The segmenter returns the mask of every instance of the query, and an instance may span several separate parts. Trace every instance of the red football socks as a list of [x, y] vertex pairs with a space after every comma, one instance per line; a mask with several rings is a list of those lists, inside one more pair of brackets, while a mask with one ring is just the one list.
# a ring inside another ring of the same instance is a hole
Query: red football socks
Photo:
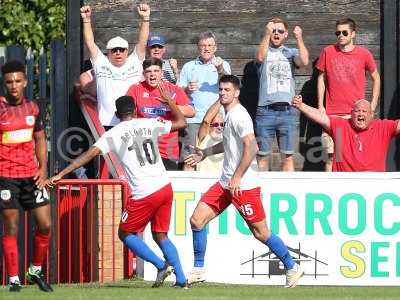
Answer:
[[5, 259], [6, 268], [9, 276], [18, 276], [18, 266], [19, 262], [18, 257], [18, 251], [17, 238], [16, 236], [4, 235], [2, 239], [3, 247], [3, 251]]
[[41, 266], [46, 256], [49, 244], [50, 237], [50, 233], [46, 235], [38, 232], [35, 232], [33, 243], [34, 249], [33, 254], [32, 265], [37, 266]]

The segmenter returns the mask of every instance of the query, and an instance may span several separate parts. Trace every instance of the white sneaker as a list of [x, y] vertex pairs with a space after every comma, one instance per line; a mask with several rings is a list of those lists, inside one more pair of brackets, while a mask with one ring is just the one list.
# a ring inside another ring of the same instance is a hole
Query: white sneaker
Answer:
[[294, 288], [298, 283], [299, 279], [303, 276], [304, 272], [298, 264], [296, 263], [293, 267], [292, 269], [287, 270], [286, 277], [286, 283], [285, 288]]
[[187, 278], [187, 283], [190, 285], [194, 283], [198, 283], [203, 282], [206, 280], [205, 276], [205, 272], [204, 268], [198, 267], [194, 267], [188, 275]]

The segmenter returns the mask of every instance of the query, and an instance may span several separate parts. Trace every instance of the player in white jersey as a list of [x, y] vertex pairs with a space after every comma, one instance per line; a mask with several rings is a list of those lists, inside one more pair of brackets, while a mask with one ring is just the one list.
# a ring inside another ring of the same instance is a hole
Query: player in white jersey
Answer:
[[[58, 174], [49, 179], [47, 183], [51, 186], [67, 174], [92, 160], [95, 156], [112, 151], [118, 156], [126, 172], [131, 190], [131, 195], [122, 214], [119, 230], [119, 237], [123, 243], [139, 257], [153, 264], [158, 270], [157, 277], [153, 287], [157, 287], [161, 285], [167, 276], [174, 272], [176, 276], [176, 287], [187, 287], [186, 279], [181, 266], [178, 253], [174, 245], [168, 238], [167, 233], [169, 229], [173, 196], [172, 188], [158, 150], [158, 137], [163, 134], [178, 130], [186, 127], [186, 120], [161, 82], [158, 87], [161, 95], [160, 101], [169, 106], [172, 114], [172, 121], [157, 119], [148, 119], [136, 118], [136, 109], [132, 96], [122, 96], [116, 100], [116, 115], [121, 121], [120, 123], [105, 133], [89, 150], [78, 157], [68, 166]], [[153, 238], [161, 249], [166, 261], [158, 257], [137, 235], [144, 230], [148, 223], [151, 223]]]
[[222, 105], [226, 113], [224, 130], [222, 142], [204, 150], [196, 149], [196, 153], [190, 155], [185, 161], [189, 165], [193, 166], [207, 156], [225, 151], [222, 174], [220, 180], [216, 183], [203, 195], [191, 217], [190, 221], [193, 233], [194, 261], [194, 266], [188, 277], [188, 284], [205, 281], [204, 260], [207, 241], [206, 225], [226, 209], [232, 203], [247, 223], [255, 238], [267, 245], [270, 249], [283, 263], [287, 271], [285, 287], [294, 287], [303, 273], [299, 265], [294, 262], [286, 246], [280, 238], [269, 230], [266, 223], [265, 213], [262, 205], [260, 193], [260, 185], [257, 179], [257, 172], [251, 167], [258, 149], [254, 134], [253, 123], [250, 116], [244, 107], [239, 103], [240, 83], [239, 79], [232, 75], [223, 75], [219, 81], [219, 101], [212, 105]]

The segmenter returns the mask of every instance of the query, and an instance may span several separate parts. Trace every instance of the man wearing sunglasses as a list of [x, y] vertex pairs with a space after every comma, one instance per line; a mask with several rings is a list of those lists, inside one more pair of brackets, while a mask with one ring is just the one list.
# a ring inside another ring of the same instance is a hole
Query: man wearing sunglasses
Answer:
[[255, 131], [258, 143], [259, 149], [257, 156], [257, 160], [260, 171], [267, 171], [269, 167], [268, 157], [272, 151], [272, 146], [276, 136], [280, 152], [282, 155], [282, 164], [281, 169], [284, 171], [294, 171], [293, 153], [294, 153], [298, 123], [298, 115], [295, 109], [292, 108], [290, 104], [295, 92], [294, 70], [294, 66], [301, 67], [307, 65], [309, 61], [309, 55], [304, 43], [302, 35], [302, 30], [299, 26], [295, 26], [293, 33], [297, 43], [297, 48], [288, 48], [284, 44], [288, 36], [288, 24], [285, 20], [278, 18], [273, 18], [266, 26], [256, 56], [256, 60], [260, 67], [259, 99], [255, 122]]
[[123, 96], [131, 85], [140, 81], [142, 77], [142, 63], [145, 57], [146, 45], [149, 33], [150, 9], [150, 5], [142, 3], [138, 5], [137, 10], [139, 17], [139, 26], [138, 41], [132, 53], [128, 55], [129, 47], [128, 41], [118, 36], [109, 40], [106, 45], [107, 53], [105, 57], [95, 42], [91, 22], [91, 10], [90, 6], [84, 6], [80, 9], [83, 25], [83, 34], [85, 43], [87, 47], [94, 70], [97, 92], [97, 104], [99, 120], [103, 126], [108, 127], [115, 126], [119, 121], [115, 114], [115, 101], [118, 97]]
[[162, 60], [163, 64], [162, 66], [163, 76], [164, 79], [174, 84], [176, 84], [179, 75], [179, 71], [176, 59], [172, 58], [168, 59], [164, 59], [164, 56], [167, 51], [165, 38], [161, 35], [155, 34], [151, 34], [147, 42], [147, 50], [148, 56], [152, 58], [156, 58]]
[[[365, 99], [366, 72], [370, 74], [372, 81], [372, 89], [371, 108], [373, 113], [377, 107], [380, 91], [380, 77], [373, 56], [367, 49], [354, 44], [354, 40], [356, 36], [356, 25], [353, 19], [348, 18], [337, 21], [335, 34], [337, 39], [336, 44], [324, 48], [315, 67], [319, 70], [318, 83], [318, 109], [329, 116], [338, 116], [346, 119], [350, 118], [352, 108], [355, 102], [361, 99]], [[325, 171], [332, 171], [334, 144], [332, 138], [324, 131], [321, 137], [322, 146], [327, 155], [327, 159], [325, 165]]]

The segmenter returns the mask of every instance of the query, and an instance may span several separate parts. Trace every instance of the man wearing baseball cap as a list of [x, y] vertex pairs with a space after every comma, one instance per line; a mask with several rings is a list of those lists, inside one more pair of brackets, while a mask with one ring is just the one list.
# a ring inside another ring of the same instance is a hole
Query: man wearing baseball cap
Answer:
[[177, 80], [179, 76], [179, 71], [176, 59], [172, 58], [168, 59], [163, 59], [166, 52], [166, 43], [165, 38], [161, 35], [155, 34], [151, 34], [147, 42], [147, 48], [148, 56], [152, 58], [156, 58], [162, 60], [163, 64], [162, 68], [163, 72], [163, 78], [171, 83], [176, 84]]
[[129, 49], [128, 41], [119, 36], [114, 37], [109, 40], [106, 45], [107, 55], [103, 55], [99, 48], [95, 43], [94, 36], [91, 24], [91, 10], [90, 6], [84, 6], [80, 9], [83, 25], [83, 30], [84, 40], [89, 52], [90, 58], [93, 65], [94, 75], [96, 82], [98, 115], [102, 125], [106, 127], [111, 127], [116, 125], [119, 121], [114, 114], [115, 110], [115, 100], [119, 97], [125, 95], [130, 85], [137, 83], [142, 79], [142, 63], [145, 57], [146, 45], [149, 33], [150, 9], [150, 5], [142, 3], [138, 5], [137, 11], [140, 18], [139, 25], [139, 31], [137, 44], [130, 55], [128, 55]]

